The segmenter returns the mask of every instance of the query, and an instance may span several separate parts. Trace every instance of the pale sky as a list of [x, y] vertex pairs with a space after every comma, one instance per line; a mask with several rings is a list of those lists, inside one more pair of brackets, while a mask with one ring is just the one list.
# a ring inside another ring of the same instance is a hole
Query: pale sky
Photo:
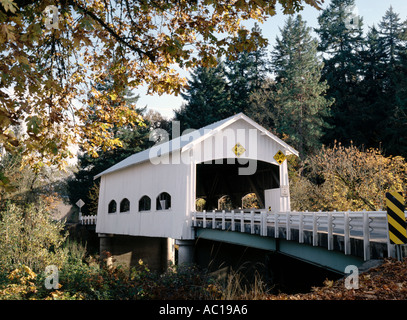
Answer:
[[[381, 20], [388, 8], [392, 6], [394, 11], [399, 14], [400, 17], [403, 21], [407, 19], [407, 0], [356, 0], [356, 6], [358, 13], [363, 19], [364, 27], [366, 32], [368, 26], [377, 25]], [[139, 102], [140, 106], [147, 106], [148, 109], [152, 109], [157, 111], [167, 118], [173, 118], [173, 109], [178, 109], [182, 104], [183, 100], [181, 96], [164, 95], [160, 96], [156, 95], [146, 95], [146, 89], [142, 88], [134, 92], [140, 95]], [[270, 45], [269, 50], [271, 50], [275, 40], [276, 36], [280, 34], [279, 28], [283, 27], [287, 17], [280, 11], [274, 16], [270, 18], [267, 22], [260, 26], [263, 31], [263, 35], [269, 39]], [[318, 27], [317, 18], [321, 12], [307, 5], [301, 13], [304, 19], [310, 27]], [[324, 8], [328, 6], [331, 0], [325, 0], [323, 7]], [[189, 73], [185, 72], [186, 76]]]

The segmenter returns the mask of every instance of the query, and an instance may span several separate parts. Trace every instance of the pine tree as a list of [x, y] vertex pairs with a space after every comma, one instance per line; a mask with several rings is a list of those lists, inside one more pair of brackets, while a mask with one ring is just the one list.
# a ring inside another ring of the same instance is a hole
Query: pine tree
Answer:
[[385, 52], [378, 29], [373, 25], [367, 34], [365, 42], [365, 48], [361, 54], [363, 63], [363, 67], [362, 71], [363, 79], [360, 84], [359, 89], [360, 102], [358, 112], [361, 116], [359, 117], [359, 144], [363, 144], [367, 147], [372, 147], [379, 148], [382, 142], [381, 129], [379, 124], [386, 116], [386, 111], [383, 107], [383, 81], [385, 74], [384, 60], [386, 56]]
[[338, 140], [348, 144], [351, 140], [358, 140], [359, 132], [359, 124], [364, 115], [360, 113], [359, 106], [360, 106], [359, 87], [361, 78], [360, 73], [362, 66], [361, 54], [363, 46], [363, 32], [362, 28], [363, 22], [361, 17], [353, 13], [351, 9], [355, 7], [355, 0], [333, 0], [330, 4], [321, 14], [318, 18], [319, 28], [315, 30], [318, 34], [320, 39], [319, 45], [319, 49], [324, 55], [324, 60], [323, 79], [328, 81], [329, 88], [326, 95], [330, 98], [334, 98], [335, 102], [332, 106], [332, 119], [328, 122], [332, 125], [332, 129], [328, 131], [324, 139], [325, 144]]
[[198, 67], [192, 74], [192, 78], [188, 83], [189, 88], [187, 92], [181, 94], [186, 102], [179, 110], [175, 110], [175, 120], [180, 121], [181, 128], [181, 132], [185, 129], [189, 128], [198, 129], [209, 124], [225, 118], [237, 112], [237, 109], [232, 106], [230, 102], [224, 68], [224, 64], [219, 62], [217, 66], [212, 68], [202, 67]]
[[399, 14], [394, 12], [391, 5], [383, 17], [381, 22], [379, 24], [379, 31], [380, 37], [385, 54], [384, 61], [393, 66], [394, 66], [399, 59], [400, 52], [405, 48], [405, 44], [402, 38], [403, 37], [404, 25], [400, 20]]
[[[261, 88], [270, 70], [269, 62], [267, 56], [268, 55], [265, 44], [256, 42], [256, 49], [251, 51], [243, 51], [238, 54], [236, 60], [226, 60], [226, 74], [228, 81], [231, 101], [235, 112], [241, 112], [250, 113], [248, 107], [251, 93]], [[261, 34], [261, 29], [256, 23], [252, 30], [253, 33]], [[244, 43], [244, 38], [240, 40]]]
[[407, 142], [405, 141], [407, 120], [406, 113], [405, 87], [407, 74], [406, 69], [406, 53], [405, 24], [401, 22], [398, 14], [394, 12], [391, 5], [383, 17], [379, 25], [379, 32], [381, 44], [384, 52], [381, 62], [383, 69], [383, 75], [381, 92], [381, 96], [378, 103], [383, 115], [379, 120], [377, 125], [382, 143], [384, 149], [386, 153], [395, 155], [407, 155]]
[[324, 129], [328, 127], [325, 120], [329, 115], [329, 108], [333, 101], [325, 98], [325, 93], [327, 89], [327, 84], [321, 80], [322, 63], [317, 53], [317, 41], [311, 37], [311, 28], [306, 26], [305, 22], [299, 14], [296, 18], [290, 16], [281, 32], [281, 38], [277, 37], [277, 43], [272, 54], [272, 60], [277, 82], [273, 98], [275, 113], [275, 122], [278, 132], [287, 134], [291, 143], [295, 146], [303, 157], [313, 152], [321, 146], [321, 139], [324, 134]]

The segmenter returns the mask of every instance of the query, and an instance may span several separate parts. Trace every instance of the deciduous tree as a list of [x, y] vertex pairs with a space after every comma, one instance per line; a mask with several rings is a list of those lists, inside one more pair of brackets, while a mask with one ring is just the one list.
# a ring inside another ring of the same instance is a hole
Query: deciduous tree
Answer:
[[[242, 50], [252, 50], [260, 36], [243, 28], [240, 21], [254, 19], [260, 22], [275, 14], [277, 1], [233, 0], [180, 1], [176, 0], [120, 0], [104, 1], [64, 0], [58, 1], [0, 0], [0, 143], [10, 152], [17, 146], [22, 146], [24, 159], [33, 166], [39, 167], [46, 163], [62, 166], [70, 155], [68, 146], [74, 143], [82, 143], [87, 150], [96, 155], [99, 148], [106, 150], [120, 145], [120, 141], [112, 137], [111, 127], [138, 123], [142, 120], [134, 109], [126, 107], [121, 94], [125, 87], [132, 89], [146, 84], [150, 92], [160, 93], [179, 93], [187, 81], [174, 69], [175, 65], [185, 68], [192, 68], [198, 65], [213, 66], [221, 55], [233, 56]], [[284, 13], [292, 13], [302, 9], [305, 4], [318, 8], [322, 0], [277, 0], [282, 5]], [[114, 84], [109, 92], [96, 91], [89, 83], [101, 83], [107, 80], [107, 74]], [[27, 127], [26, 134], [20, 139], [13, 135], [12, 126], [22, 123]], [[93, 122], [88, 122], [90, 109], [94, 116]], [[112, 109], [110, 101], [114, 101], [118, 106]]]

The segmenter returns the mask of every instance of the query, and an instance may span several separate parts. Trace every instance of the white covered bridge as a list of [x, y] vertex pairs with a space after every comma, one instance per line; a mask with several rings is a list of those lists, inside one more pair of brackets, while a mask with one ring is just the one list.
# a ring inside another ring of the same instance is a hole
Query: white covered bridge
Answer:
[[[196, 199], [201, 198], [205, 204], [203, 210], [222, 210], [222, 199], [227, 201], [227, 209], [242, 209], [242, 198], [248, 194], [254, 193], [260, 207], [272, 211], [290, 211], [287, 163], [284, 159], [289, 154], [299, 155], [296, 150], [246, 116], [241, 113], [196, 130], [191, 131], [173, 139], [131, 156], [94, 177], [101, 178], [96, 230], [103, 243], [116, 235], [167, 239], [167, 258], [173, 260], [173, 248], [174, 240], [179, 250], [179, 261], [190, 260], [190, 247], [195, 237], [192, 221], [193, 214], [196, 210]], [[134, 238], [135, 242], [142, 239]]]
[[[230, 243], [279, 252], [341, 272], [347, 264], [357, 264], [370, 259], [373, 251], [375, 258], [395, 253], [387, 237], [387, 224], [385, 212], [355, 213], [347, 212], [291, 213], [288, 172], [286, 156], [299, 153], [286, 143], [246, 116], [241, 113], [197, 130], [191, 131], [129, 157], [96, 176], [101, 178], [96, 230], [100, 238], [100, 249], [110, 251], [120, 262], [131, 265], [142, 259], [154, 268], [162, 269], [177, 256], [179, 263], [193, 261], [193, 248], [196, 238]], [[249, 193], [255, 201], [245, 205], [244, 200]]]

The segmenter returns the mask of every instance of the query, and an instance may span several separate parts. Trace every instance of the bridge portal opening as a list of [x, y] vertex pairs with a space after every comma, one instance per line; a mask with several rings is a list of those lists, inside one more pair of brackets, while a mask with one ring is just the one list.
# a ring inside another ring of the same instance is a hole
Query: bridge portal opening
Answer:
[[265, 190], [279, 188], [280, 184], [279, 171], [279, 167], [273, 164], [257, 160], [256, 169], [254, 173], [250, 175], [245, 175], [239, 174], [239, 168], [247, 168], [248, 164], [241, 164], [235, 159], [224, 159], [215, 161], [202, 163], [196, 165], [196, 200], [197, 198], [196, 208], [198, 211], [207, 210], [237, 210], [247, 208], [248, 200], [259, 209], [265, 209]]

